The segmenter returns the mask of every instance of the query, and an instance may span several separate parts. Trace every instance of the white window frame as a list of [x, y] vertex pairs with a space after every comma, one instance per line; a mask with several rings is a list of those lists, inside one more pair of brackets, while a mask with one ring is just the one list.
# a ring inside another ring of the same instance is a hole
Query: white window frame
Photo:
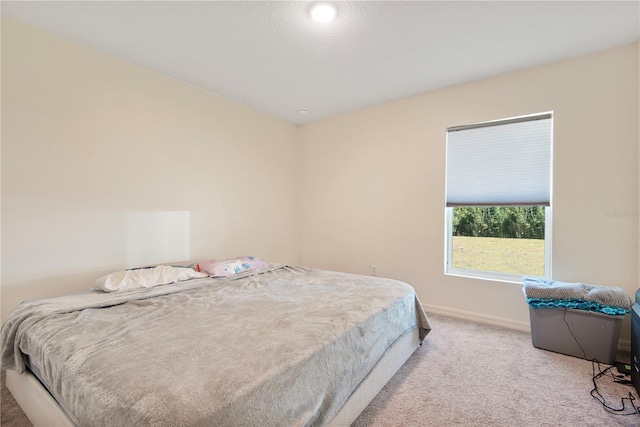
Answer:
[[[452, 266], [453, 234], [453, 207], [445, 207], [445, 275], [496, 281], [521, 284], [523, 275], [500, 272], [459, 268]], [[551, 243], [552, 239], [552, 207], [545, 207], [545, 224], [544, 247], [544, 278], [551, 278], [551, 273], [552, 247]]]
[[[523, 275], [508, 273], [458, 268], [452, 266], [453, 236], [453, 207], [445, 207], [445, 236], [444, 271], [445, 275], [504, 282], [521, 284]], [[553, 132], [554, 124], [553, 120], [554, 114], [551, 110], [550, 112], [497, 120], [494, 122], [507, 122], [525, 117], [531, 117], [546, 114], [550, 114], [552, 119], [551, 126], [551, 154], [550, 163], [551, 167], [550, 186], [550, 205], [545, 207], [545, 224], [544, 247], [544, 278], [551, 279], [552, 275], [552, 240], [553, 172]]]

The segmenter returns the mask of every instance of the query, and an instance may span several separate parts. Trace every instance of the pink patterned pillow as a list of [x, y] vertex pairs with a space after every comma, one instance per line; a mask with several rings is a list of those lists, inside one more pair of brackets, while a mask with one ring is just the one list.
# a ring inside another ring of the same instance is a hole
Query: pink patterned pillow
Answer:
[[222, 260], [212, 260], [194, 264], [192, 268], [196, 270], [207, 274], [212, 277], [225, 277], [270, 266], [267, 262], [255, 257], [239, 257]]

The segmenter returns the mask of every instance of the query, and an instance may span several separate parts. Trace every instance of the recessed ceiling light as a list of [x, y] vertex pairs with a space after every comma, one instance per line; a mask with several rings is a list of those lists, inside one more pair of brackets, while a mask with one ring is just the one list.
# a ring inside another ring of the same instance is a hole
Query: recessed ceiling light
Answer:
[[329, 3], [318, 3], [313, 5], [311, 9], [311, 16], [315, 21], [323, 23], [332, 21], [336, 15], [336, 7]]
[[307, 115], [308, 114], [308, 110], [306, 109], [299, 109], [299, 114], [303, 115]]

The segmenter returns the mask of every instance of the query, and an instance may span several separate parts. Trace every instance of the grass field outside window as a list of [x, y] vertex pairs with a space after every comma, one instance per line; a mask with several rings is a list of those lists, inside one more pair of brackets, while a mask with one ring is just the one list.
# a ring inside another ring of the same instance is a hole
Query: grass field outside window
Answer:
[[508, 273], [519, 275], [526, 275], [543, 277], [545, 273], [545, 241], [540, 239], [506, 238], [482, 237], [452, 236], [451, 266], [457, 269], [462, 269]]

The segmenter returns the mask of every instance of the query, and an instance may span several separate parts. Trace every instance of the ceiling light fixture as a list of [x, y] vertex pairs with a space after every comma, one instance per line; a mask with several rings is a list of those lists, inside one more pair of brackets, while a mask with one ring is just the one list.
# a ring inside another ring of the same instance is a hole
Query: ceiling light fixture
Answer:
[[318, 3], [313, 5], [310, 12], [313, 19], [317, 22], [324, 23], [332, 21], [335, 17], [337, 11], [335, 6], [329, 3]]

